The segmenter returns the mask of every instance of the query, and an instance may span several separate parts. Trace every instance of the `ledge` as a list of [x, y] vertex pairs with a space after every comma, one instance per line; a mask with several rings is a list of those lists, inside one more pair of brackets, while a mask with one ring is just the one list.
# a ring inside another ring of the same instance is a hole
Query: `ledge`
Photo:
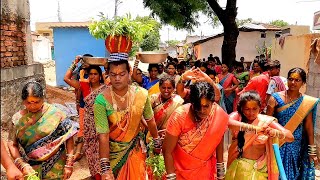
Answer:
[[1, 68], [1, 82], [5, 82], [10, 81], [21, 78], [28, 77], [40, 74], [44, 74], [44, 72], [43, 65], [39, 63], [34, 63], [36, 64], [27, 65], [23, 65], [10, 68]]

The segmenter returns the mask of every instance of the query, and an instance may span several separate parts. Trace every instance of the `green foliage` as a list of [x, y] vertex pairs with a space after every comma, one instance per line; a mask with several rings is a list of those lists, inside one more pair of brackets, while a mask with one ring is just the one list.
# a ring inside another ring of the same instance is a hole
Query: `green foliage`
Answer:
[[198, 20], [200, 11], [206, 13], [212, 13], [213, 11], [208, 8], [208, 4], [206, 0], [178, 0], [180, 1], [174, 0], [143, 0], [144, 6], [150, 8], [151, 12], [153, 16], [157, 15], [161, 19], [161, 23], [168, 24], [172, 25], [178, 29], [182, 29], [193, 30], [193, 27], [198, 26], [199, 24]]
[[249, 18], [245, 19], [236, 19], [236, 22], [238, 26], [239, 27], [247, 23], [252, 23], [253, 19], [252, 21], [252, 18]]
[[137, 44], [133, 44], [132, 48], [129, 53], [128, 52], [129, 57], [134, 57], [136, 54], [137, 51], [138, 53], [139, 47]]
[[166, 41], [164, 42], [168, 44], [168, 46], [175, 46], [181, 42], [177, 40], [168, 40], [170, 41]]
[[159, 32], [161, 28], [161, 24], [152, 18], [148, 16], [142, 17], [137, 16], [136, 20], [141, 22], [143, 23], [147, 23], [154, 24], [153, 29], [153, 31], [147, 32], [144, 37], [142, 42], [140, 44], [141, 49], [144, 51], [152, 51], [158, 49], [159, 49], [160, 38], [160, 34]]
[[267, 46], [265, 42], [264, 42], [262, 46], [258, 46], [258, 45], [255, 46], [258, 54], [262, 54], [266, 55], [267, 52], [269, 58], [270, 56], [271, 58], [272, 45]]
[[149, 156], [146, 161], [146, 165], [152, 168], [153, 174], [157, 180], [161, 180], [162, 176], [166, 173], [164, 159], [163, 155], [158, 155], [153, 153], [154, 148], [154, 144], [152, 138], [150, 138], [150, 143], [148, 144], [149, 148]]
[[106, 39], [109, 35], [113, 36], [120, 35], [124, 35], [130, 38], [133, 42], [134, 43], [138, 43], [142, 41], [144, 37], [148, 32], [152, 31], [154, 26], [154, 22], [151, 21], [147, 23], [143, 23], [137, 20], [132, 20], [130, 14], [125, 15], [127, 16], [121, 17], [116, 17], [112, 19], [110, 19], [106, 18], [101, 12], [100, 16], [100, 20], [98, 21], [92, 21], [94, 22], [89, 25], [89, 30], [91, 34], [92, 35], [97, 39]]
[[280, 27], [284, 27], [289, 25], [289, 23], [282, 20], [274, 20], [270, 22], [270, 24]]

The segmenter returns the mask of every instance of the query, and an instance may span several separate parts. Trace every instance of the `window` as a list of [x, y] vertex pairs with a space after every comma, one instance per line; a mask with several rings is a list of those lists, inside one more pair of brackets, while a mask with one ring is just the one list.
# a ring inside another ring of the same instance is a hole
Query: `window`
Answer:
[[50, 36], [50, 33], [43, 33], [43, 36]]
[[266, 38], [266, 33], [264, 32], [261, 33], [261, 38]]

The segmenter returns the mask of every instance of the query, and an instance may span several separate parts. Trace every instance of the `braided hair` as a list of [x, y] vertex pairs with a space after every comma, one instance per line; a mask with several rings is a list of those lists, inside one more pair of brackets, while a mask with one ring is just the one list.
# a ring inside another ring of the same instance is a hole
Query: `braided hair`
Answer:
[[[255, 91], [247, 91], [249, 92], [244, 92], [244, 93], [240, 95], [239, 100], [237, 107], [237, 110], [238, 112], [241, 116], [241, 122], [246, 123], [248, 123], [248, 120], [246, 116], [244, 115], [243, 110], [242, 111], [244, 105], [249, 101], [256, 101], [260, 107], [261, 103], [261, 100], [259, 94]], [[241, 157], [243, 153], [243, 147], [245, 143], [245, 139], [244, 137], [245, 131], [239, 131], [238, 136], [237, 134], [238, 148], [239, 156], [237, 157]]]

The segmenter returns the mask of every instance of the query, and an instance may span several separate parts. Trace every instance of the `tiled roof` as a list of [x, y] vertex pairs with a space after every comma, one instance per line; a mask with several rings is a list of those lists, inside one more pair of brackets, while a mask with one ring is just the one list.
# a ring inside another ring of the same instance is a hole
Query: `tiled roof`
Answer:
[[50, 26], [49, 24], [49, 28], [87, 28], [90, 24], [92, 22], [58, 22], [54, 23], [53, 22]]

